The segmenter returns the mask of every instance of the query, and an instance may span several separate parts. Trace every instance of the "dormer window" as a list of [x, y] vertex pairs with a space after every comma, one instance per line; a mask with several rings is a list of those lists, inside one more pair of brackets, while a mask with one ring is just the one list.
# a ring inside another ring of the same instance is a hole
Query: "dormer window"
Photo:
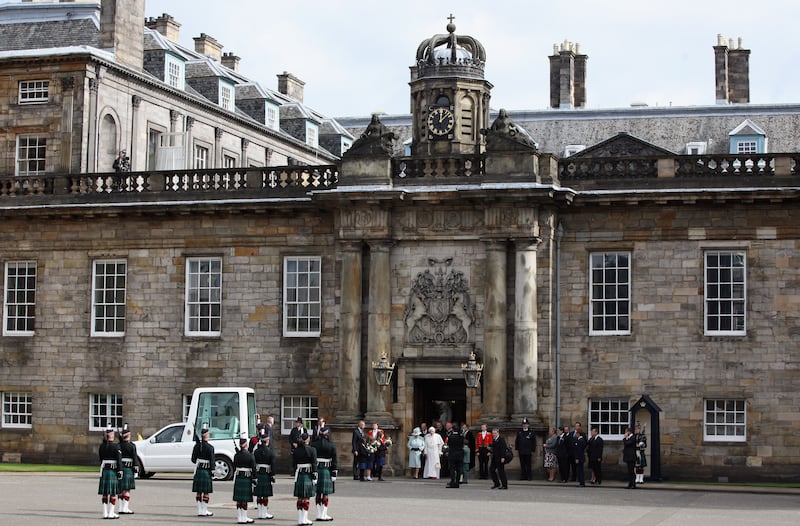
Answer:
[[690, 142], [686, 144], [686, 155], [705, 155], [707, 148], [707, 142]]
[[169, 85], [179, 90], [184, 90], [185, 84], [185, 65], [183, 61], [169, 54], [165, 54], [165, 82]]
[[278, 106], [271, 104], [266, 104], [266, 108], [265, 123], [268, 128], [275, 130], [279, 130], [279, 111]]
[[317, 125], [309, 122], [306, 126], [306, 144], [314, 148], [318, 147], [318, 137], [319, 131]]
[[564, 154], [564, 158], [569, 157], [585, 149], [587, 147], [584, 145], [573, 144], [565, 146]]
[[740, 155], [750, 155], [767, 153], [768, 139], [764, 130], [747, 118], [742, 123], [729, 133], [730, 146], [729, 153]]
[[219, 92], [219, 103], [222, 108], [228, 111], [233, 111], [234, 107], [234, 92], [233, 87], [229, 85], [221, 82]]

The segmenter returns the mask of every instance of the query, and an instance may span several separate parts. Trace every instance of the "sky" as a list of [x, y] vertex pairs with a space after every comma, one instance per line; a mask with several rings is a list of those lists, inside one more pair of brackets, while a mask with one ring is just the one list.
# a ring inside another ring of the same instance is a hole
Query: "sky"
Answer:
[[633, 102], [655, 106], [715, 105], [714, 52], [718, 34], [743, 41], [743, 47], [750, 50], [750, 99], [753, 104], [800, 103], [800, 47], [794, 39], [800, 14], [799, 0], [727, 0], [673, 0], [669, 2], [646, 0], [572, 0], [568, 2], [529, 0], [279, 0], [146, 0], [146, 17], [156, 17], [168, 12], [181, 24], [179, 43], [193, 49], [193, 37], [205, 32], [241, 59], [239, 72], [270, 89], [277, 89], [277, 74], [287, 71], [305, 82], [304, 102], [327, 117], [368, 116], [375, 112], [409, 114], [409, 72], [419, 44], [435, 34], [446, 33], [447, 16], [455, 16], [456, 34], [469, 35], [481, 41], [487, 53], [485, 79], [492, 83], [492, 109], [539, 110], [549, 106], [549, 59], [554, 44], [567, 40], [580, 43], [582, 53], [587, 54], [587, 108], [599, 109], [629, 107]]

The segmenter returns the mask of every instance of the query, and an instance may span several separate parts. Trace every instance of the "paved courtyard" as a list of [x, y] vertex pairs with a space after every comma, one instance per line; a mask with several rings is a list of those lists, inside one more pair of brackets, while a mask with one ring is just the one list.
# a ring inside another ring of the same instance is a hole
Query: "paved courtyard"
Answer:
[[[361, 524], [368, 520], [377, 521], [383, 526], [436, 523], [441, 525], [556, 524], [626, 525], [649, 526], [726, 525], [797, 526], [800, 522], [800, 492], [711, 491], [693, 488], [671, 487], [649, 483], [634, 492], [612, 482], [601, 487], [511, 482], [508, 491], [490, 490], [488, 481], [474, 481], [457, 489], [447, 489], [444, 482], [403, 479], [391, 479], [387, 482], [360, 483], [349, 478], [340, 478], [328, 512], [335, 518], [334, 524]], [[46, 475], [5, 473], [0, 476], [0, 524], [50, 526], [79, 525], [102, 520], [102, 510], [97, 490], [97, 477], [90, 473]], [[236, 519], [231, 482], [216, 483], [210, 507], [216, 516], [204, 519], [196, 517], [190, 477], [183, 475], [163, 475], [153, 479], [137, 481], [131, 506], [136, 513], [112, 522], [119, 526], [125, 523], [155, 525], [193, 524], [235, 524]], [[270, 510], [276, 517], [270, 521], [255, 521], [273, 526], [297, 524], [295, 500], [291, 495], [291, 478], [284, 476], [277, 478], [276, 495], [271, 499]], [[314, 517], [313, 502], [310, 517]], [[248, 513], [254, 518], [255, 509]]]

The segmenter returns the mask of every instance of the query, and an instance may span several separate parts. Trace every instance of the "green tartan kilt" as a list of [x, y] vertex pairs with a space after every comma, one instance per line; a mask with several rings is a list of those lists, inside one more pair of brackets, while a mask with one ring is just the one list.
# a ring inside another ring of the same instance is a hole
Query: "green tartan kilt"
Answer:
[[272, 474], [260, 471], [257, 474], [257, 484], [253, 491], [254, 496], [259, 497], [269, 497], [273, 496], [273, 489], [271, 479], [271, 475]]
[[238, 502], [252, 502], [253, 498], [253, 492], [252, 479], [248, 477], [237, 475], [234, 482], [233, 495], [233, 501]]
[[135, 473], [133, 468], [129, 467], [123, 466], [122, 471], [123, 475], [121, 480], [119, 482], [119, 488], [120, 492], [128, 490], [136, 489], [135, 480]]
[[329, 495], [334, 493], [334, 485], [331, 476], [331, 472], [329, 468], [318, 468], [318, 476], [316, 494]]
[[213, 493], [212, 479], [210, 470], [204, 469], [197, 469], [193, 477], [192, 492], [197, 493]]
[[297, 472], [297, 478], [294, 484], [294, 488], [293, 495], [298, 498], [302, 499], [306, 499], [314, 496], [314, 490], [312, 480], [312, 474], [309, 472]]
[[115, 496], [119, 494], [119, 483], [117, 473], [117, 471], [113, 469], [103, 469], [101, 475], [99, 485], [98, 495], [106, 496], [111, 495]]

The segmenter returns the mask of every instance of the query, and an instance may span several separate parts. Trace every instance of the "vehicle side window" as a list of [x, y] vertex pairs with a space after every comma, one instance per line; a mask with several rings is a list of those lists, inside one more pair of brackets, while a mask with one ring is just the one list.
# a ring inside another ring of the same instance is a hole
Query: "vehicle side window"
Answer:
[[157, 443], [172, 443], [180, 441], [183, 428], [182, 426], [177, 426], [172, 428], [168, 429], [157, 435], [156, 440]]

